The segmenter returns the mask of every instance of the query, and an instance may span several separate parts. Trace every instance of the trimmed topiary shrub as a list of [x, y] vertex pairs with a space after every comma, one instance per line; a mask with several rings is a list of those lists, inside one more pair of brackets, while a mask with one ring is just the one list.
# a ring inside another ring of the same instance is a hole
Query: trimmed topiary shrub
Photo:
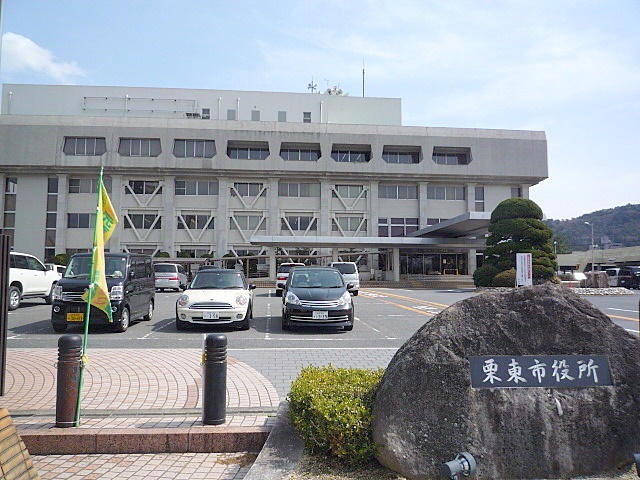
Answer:
[[302, 369], [296, 380], [292, 384], [288, 399], [293, 424], [301, 433], [304, 439], [306, 448], [312, 453], [328, 454], [336, 457], [351, 466], [363, 465], [373, 460], [375, 455], [375, 445], [372, 439], [371, 421], [374, 395], [383, 373], [382, 369], [371, 370], [335, 368], [330, 365], [323, 367], [309, 366]]
[[492, 286], [497, 287], [514, 287], [516, 278], [516, 269], [510, 269], [505, 271], [501, 272], [494, 276], [492, 283]]
[[499, 273], [499, 270], [494, 266], [490, 264], [484, 264], [476, 269], [473, 275], [474, 285], [481, 287], [487, 287], [492, 286], [493, 277]]

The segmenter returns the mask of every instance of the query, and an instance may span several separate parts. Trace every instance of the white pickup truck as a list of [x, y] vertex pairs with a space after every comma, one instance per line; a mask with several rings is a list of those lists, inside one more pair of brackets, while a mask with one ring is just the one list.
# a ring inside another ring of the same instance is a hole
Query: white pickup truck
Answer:
[[10, 252], [10, 261], [8, 301], [10, 311], [17, 309], [23, 299], [30, 298], [43, 298], [47, 304], [51, 304], [52, 300], [52, 291], [60, 276], [57, 271], [47, 269], [42, 262], [34, 256], [24, 253]]

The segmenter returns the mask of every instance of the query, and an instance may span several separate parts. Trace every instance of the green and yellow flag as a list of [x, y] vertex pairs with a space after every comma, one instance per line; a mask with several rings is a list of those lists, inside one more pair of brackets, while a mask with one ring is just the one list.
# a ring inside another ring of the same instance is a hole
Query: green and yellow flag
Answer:
[[89, 288], [82, 297], [84, 301], [104, 311], [111, 323], [112, 321], [111, 307], [105, 273], [104, 245], [110, 237], [118, 221], [117, 217], [102, 181], [102, 171], [101, 169], [98, 185], [98, 197], [94, 238], [92, 263], [91, 278]]

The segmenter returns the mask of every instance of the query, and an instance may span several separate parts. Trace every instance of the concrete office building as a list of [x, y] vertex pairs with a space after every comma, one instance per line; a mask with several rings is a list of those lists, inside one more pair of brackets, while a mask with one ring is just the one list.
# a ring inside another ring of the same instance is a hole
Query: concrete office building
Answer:
[[49, 258], [58, 253], [85, 251], [91, 246], [97, 175], [103, 165], [110, 196], [121, 222], [108, 245], [109, 250], [154, 253], [165, 250], [173, 257], [185, 251], [194, 255], [261, 254], [264, 270], [274, 277], [276, 260], [287, 254], [324, 255], [317, 263], [339, 258], [346, 252], [356, 255], [363, 271], [385, 279], [397, 279], [406, 274], [473, 273], [482, 250], [490, 213], [500, 201], [515, 196], [527, 197], [529, 188], [548, 177], [545, 132], [401, 126], [401, 99], [353, 97], [322, 94], [119, 87], [23, 85], [3, 85], [0, 121], [0, 180], [6, 189], [0, 199], [0, 224], [13, 238], [14, 249]]

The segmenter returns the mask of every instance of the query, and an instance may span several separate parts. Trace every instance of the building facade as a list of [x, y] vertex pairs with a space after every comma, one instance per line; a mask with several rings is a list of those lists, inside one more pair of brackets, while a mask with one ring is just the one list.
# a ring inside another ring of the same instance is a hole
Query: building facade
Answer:
[[548, 177], [545, 132], [401, 126], [401, 100], [309, 94], [119, 87], [3, 85], [0, 120], [0, 180], [5, 188], [0, 200], [0, 225], [13, 239], [14, 249], [49, 259], [56, 254], [86, 251], [91, 247], [98, 171], [104, 166], [105, 182], [120, 222], [107, 247], [112, 251], [201, 255], [262, 255], [266, 271], [273, 274], [277, 257], [295, 254], [318, 258], [357, 257], [362, 270], [387, 279], [406, 274], [473, 273], [491, 211], [500, 201], [515, 196], [527, 197], [529, 188]]

